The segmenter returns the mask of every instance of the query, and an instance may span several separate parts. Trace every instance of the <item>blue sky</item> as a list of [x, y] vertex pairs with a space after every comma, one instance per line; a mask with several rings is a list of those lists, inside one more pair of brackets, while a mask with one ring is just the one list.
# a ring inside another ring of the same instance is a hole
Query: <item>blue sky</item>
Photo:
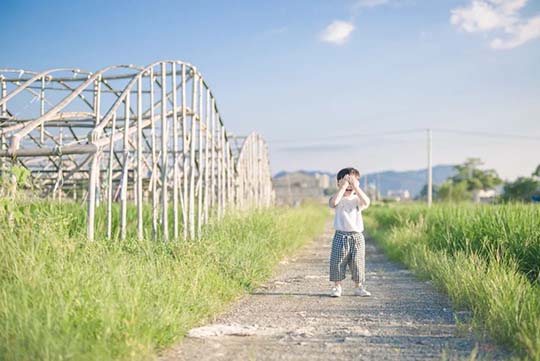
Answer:
[[[529, 175], [540, 161], [540, 0], [404, 0], [176, 1], [28, 1], [0, 0], [0, 39], [2, 46], [0, 66], [38, 70], [56, 67], [75, 67], [92, 70], [118, 63], [146, 64], [161, 59], [179, 59], [191, 62], [199, 68], [215, 92], [227, 129], [240, 135], [255, 130], [263, 134], [270, 144], [272, 170], [317, 169], [334, 171], [343, 166], [354, 165], [364, 172], [392, 169], [400, 170], [423, 168], [426, 162], [425, 128], [457, 130], [488, 133], [483, 136], [433, 131], [433, 158], [435, 164], [459, 163], [471, 156], [483, 158], [486, 167], [494, 168], [506, 179]], [[487, 136], [494, 133], [524, 135], [532, 138]], [[419, 130], [386, 135], [380, 133]]]

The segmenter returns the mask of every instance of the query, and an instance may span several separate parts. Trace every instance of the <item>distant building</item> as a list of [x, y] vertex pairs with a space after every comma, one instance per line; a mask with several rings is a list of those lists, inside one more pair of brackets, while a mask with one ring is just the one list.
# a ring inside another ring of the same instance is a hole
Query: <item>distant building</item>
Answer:
[[315, 173], [315, 177], [318, 179], [320, 188], [325, 189], [330, 187], [330, 177], [326, 174]]
[[278, 204], [287, 204], [291, 205], [299, 203], [306, 200], [314, 200], [321, 201], [325, 199], [324, 190], [328, 188], [330, 184], [329, 176], [327, 175], [317, 173], [315, 174], [311, 174], [306, 172], [298, 171], [296, 172], [286, 173], [277, 177], [272, 180], [276, 196], [276, 200]]
[[411, 196], [409, 190], [406, 190], [401, 189], [397, 190], [391, 190], [387, 191], [387, 198], [392, 199], [396, 201], [410, 200]]
[[494, 189], [490, 189], [488, 190], [477, 190], [473, 192], [473, 201], [476, 203], [493, 203], [498, 195], [498, 192]]
[[377, 188], [375, 183], [369, 183], [367, 187], [363, 189], [366, 194], [367, 194], [371, 201], [377, 201], [381, 199], [381, 197], [380, 193]]

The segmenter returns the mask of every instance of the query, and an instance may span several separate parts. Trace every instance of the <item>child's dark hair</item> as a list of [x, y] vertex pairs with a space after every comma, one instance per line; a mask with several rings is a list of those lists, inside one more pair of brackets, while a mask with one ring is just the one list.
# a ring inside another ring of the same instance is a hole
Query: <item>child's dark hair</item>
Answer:
[[337, 174], [337, 179], [338, 181], [342, 179], [347, 175], [353, 175], [357, 177], [360, 177], [360, 174], [358, 170], [354, 168], [350, 167], [346, 168], [344, 168], [340, 170]]

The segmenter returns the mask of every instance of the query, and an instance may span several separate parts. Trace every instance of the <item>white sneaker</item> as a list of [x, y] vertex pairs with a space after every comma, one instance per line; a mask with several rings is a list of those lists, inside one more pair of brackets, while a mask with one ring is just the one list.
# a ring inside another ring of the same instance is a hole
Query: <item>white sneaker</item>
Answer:
[[355, 294], [356, 296], [367, 297], [371, 296], [371, 293], [368, 291], [362, 286], [360, 287], [355, 289]]
[[332, 288], [331, 297], [341, 297], [342, 293], [342, 287], [339, 285]]

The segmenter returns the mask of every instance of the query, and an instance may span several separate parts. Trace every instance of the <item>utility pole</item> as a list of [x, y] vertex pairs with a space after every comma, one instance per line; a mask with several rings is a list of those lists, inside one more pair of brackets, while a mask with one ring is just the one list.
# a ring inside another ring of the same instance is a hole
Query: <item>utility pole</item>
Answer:
[[432, 134], [431, 129], [427, 129], [427, 137], [428, 135], [427, 144], [428, 157], [427, 176], [427, 197], [428, 207], [432, 207]]

